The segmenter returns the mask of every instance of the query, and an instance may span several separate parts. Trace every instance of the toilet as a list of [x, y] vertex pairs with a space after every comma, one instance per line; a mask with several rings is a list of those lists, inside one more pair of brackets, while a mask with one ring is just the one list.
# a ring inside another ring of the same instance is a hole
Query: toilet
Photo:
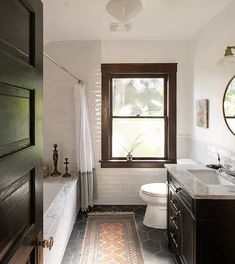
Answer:
[[159, 229], [166, 229], [167, 227], [167, 183], [149, 183], [151, 184], [146, 184], [141, 186], [139, 195], [147, 204], [147, 206], [144, 218], [143, 224], [146, 226]]

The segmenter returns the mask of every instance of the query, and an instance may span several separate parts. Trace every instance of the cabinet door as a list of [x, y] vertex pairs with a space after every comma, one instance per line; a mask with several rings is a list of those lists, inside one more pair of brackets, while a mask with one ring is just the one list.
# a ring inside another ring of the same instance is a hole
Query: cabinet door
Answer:
[[182, 209], [181, 215], [182, 213], [182, 258], [185, 263], [189, 264], [193, 264], [194, 262], [194, 221], [191, 215], [191, 214], [186, 207], [182, 205], [183, 211]]
[[179, 255], [181, 254], [181, 246], [182, 248], [181, 241], [181, 221], [182, 223], [181, 216], [181, 203], [173, 188], [169, 185], [168, 206], [168, 232], [169, 246], [171, 250], [174, 254]]
[[197, 252], [199, 253], [197, 257], [197, 263], [204, 264], [235, 264], [235, 259], [234, 234], [234, 220], [230, 219], [203, 219], [198, 223], [199, 227], [197, 230]]

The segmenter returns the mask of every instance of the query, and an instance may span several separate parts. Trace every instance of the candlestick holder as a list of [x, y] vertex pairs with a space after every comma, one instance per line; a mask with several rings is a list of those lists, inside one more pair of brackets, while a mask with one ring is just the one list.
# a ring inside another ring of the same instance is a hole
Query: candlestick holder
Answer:
[[53, 158], [54, 166], [54, 170], [51, 174], [51, 176], [56, 177], [61, 175], [62, 174], [58, 171], [57, 167], [58, 163], [58, 155], [57, 144], [54, 144]]
[[68, 173], [68, 167], [69, 161], [68, 163], [68, 158], [65, 158], [65, 163], [64, 161], [65, 167], [65, 174], [63, 176], [64, 178], [68, 178], [71, 177], [71, 174]]

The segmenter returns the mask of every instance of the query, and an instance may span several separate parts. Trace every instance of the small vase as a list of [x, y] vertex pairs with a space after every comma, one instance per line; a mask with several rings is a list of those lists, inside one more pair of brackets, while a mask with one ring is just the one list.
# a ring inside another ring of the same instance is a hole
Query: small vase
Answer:
[[129, 152], [126, 157], [126, 158], [128, 162], [132, 161], [133, 157]]

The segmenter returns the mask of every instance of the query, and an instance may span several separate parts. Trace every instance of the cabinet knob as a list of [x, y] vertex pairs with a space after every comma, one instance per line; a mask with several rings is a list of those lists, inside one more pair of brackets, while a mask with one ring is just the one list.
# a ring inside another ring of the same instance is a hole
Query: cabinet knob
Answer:
[[182, 188], [181, 187], [177, 187], [179, 188], [176, 188], [176, 193], [180, 192], [181, 190], [182, 192]]
[[39, 246], [42, 246], [44, 248], [48, 248], [50, 251], [53, 246], [54, 242], [54, 241], [53, 237], [49, 237], [49, 239], [44, 240], [40, 242], [39, 241]]
[[176, 215], [179, 216], [181, 215], [181, 211], [177, 211]]

